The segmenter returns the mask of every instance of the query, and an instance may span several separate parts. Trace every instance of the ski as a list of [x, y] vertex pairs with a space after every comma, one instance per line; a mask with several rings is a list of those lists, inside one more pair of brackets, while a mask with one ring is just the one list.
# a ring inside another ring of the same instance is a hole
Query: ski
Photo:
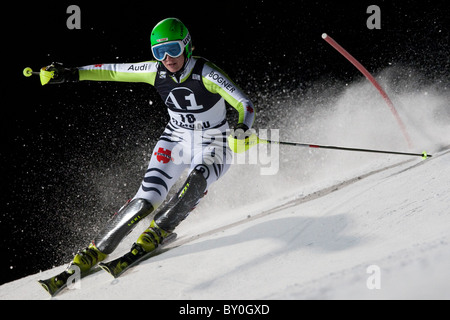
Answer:
[[138, 264], [142, 261], [150, 258], [160, 253], [162, 248], [166, 245], [173, 242], [177, 237], [177, 233], [171, 233], [168, 237], [164, 239], [160, 246], [154, 250], [148, 253], [143, 250], [139, 245], [135, 244], [129, 252], [122, 256], [116, 259], [106, 263], [100, 263], [99, 265], [102, 269], [106, 271], [115, 278], [117, 278], [129, 269]]
[[[55, 296], [68, 286], [69, 283], [76, 280], [77, 275], [75, 269], [74, 270], [72, 266], [57, 275], [45, 280], [39, 280], [38, 283], [49, 293], [51, 297]], [[79, 271], [78, 275], [80, 275]]]
[[46, 280], [40, 280], [38, 281], [41, 286], [49, 293], [52, 298], [56, 295], [61, 291], [67, 286], [67, 281], [70, 276], [70, 275], [66, 270], [58, 275], [50, 278]]

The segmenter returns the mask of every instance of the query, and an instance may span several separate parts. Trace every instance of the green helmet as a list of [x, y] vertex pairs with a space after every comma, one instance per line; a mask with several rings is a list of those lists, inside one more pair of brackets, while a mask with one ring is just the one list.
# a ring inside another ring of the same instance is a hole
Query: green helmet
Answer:
[[[154, 49], [159, 47], [163, 44], [171, 42], [178, 42], [182, 51], [183, 49], [187, 59], [189, 59], [192, 55], [192, 43], [190, 35], [188, 30], [184, 24], [178, 19], [174, 18], [168, 18], [158, 23], [154, 28], [151, 34], [151, 40], [152, 52], [156, 59], [161, 61], [164, 56], [164, 51], [158, 50]], [[167, 54], [173, 56], [169, 50]]]

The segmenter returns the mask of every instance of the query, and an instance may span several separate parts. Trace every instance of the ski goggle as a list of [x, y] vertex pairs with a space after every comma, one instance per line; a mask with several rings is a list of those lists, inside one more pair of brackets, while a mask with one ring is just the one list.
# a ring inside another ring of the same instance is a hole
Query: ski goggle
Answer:
[[152, 52], [156, 60], [160, 61], [164, 61], [166, 59], [167, 55], [171, 56], [172, 58], [176, 58], [180, 57], [183, 53], [185, 46], [183, 45], [183, 41], [179, 40], [180, 41], [173, 41], [161, 44], [156, 45], [152, 47]]

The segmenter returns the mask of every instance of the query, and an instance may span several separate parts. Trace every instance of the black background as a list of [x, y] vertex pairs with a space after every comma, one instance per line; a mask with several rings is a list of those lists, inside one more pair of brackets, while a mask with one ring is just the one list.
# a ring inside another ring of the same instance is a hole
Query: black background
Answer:
[[[2, 237], [1, 250], [2, 261], [1, 283], [6, 282], [68, 262], [76, 251], [86, 245], [112, 213], [137, 191], [154, 142], [169, 119], [154, 89], [142, 84], [108, 83], [82, 83], [66, 85], [41, 86], [38, 78], [24, 78], [22, 68], [31, 67], [36, 71], [54, 61], [62, 62], [67, 66], [82, 66], [96, 63], [137, 62], [152, 60], [149, 42], [150, 31], [157, 22], [168, 17], [179, 17], [189, 28], [196, 49], [194, 53], [211, 60], [227, 72], [250, 96], [259, 110], [256, 126], [262, 126], [272, 111], [259, 93], [274, 90], [300, 88], [305, 90], [319, 79], [335, 79], [349, 82], [362, 75], [320, 37], [325, 31], [362, 62], [367, 69], [376, 72], [393, 63], [412, 67], [427, 75], [428, 80], [440, 79], [448, 90], [449, 68], [449, 44], [448, 5], [438, 1], [241, 1], [153, 3], [147, 2], [68, 2], [8, 5], [3, 11], [9, 18], [2, 21], [3, 72], [2, 77], [2, 123], [1, 174], [2, 182], [0, 216]], [[68, 30], [66, 9], [72, 3], [81, 7], [81, 30]], [[373, 4], [381, 8], [381, 30], [369, 30], [366, 25], [368, 6]], [[108, 201], [102, 201], [97, 187], [103, 184], [112, 194]], [[90, 180], [104, 179], [94, 187]], [[143, 149], [150, 150], [145, 154], [135, 152]]]

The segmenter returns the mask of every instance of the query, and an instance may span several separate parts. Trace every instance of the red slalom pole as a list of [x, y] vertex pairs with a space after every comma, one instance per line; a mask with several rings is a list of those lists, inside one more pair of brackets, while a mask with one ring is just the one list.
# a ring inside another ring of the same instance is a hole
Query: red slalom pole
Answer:
[[333, 39], [325, 33], [321, 37], [340, 53], [356, 67], [378, 90], [389, 107], [391, 111], [395, 117], [407, 141], [409, 148], [412, 148], [412, 142], [410, 137], [407, 132], [406, 127], [402, 121], [396, 109], [388, 95], [366, 68], [360, 63], [349, 53], [342, 47]]

